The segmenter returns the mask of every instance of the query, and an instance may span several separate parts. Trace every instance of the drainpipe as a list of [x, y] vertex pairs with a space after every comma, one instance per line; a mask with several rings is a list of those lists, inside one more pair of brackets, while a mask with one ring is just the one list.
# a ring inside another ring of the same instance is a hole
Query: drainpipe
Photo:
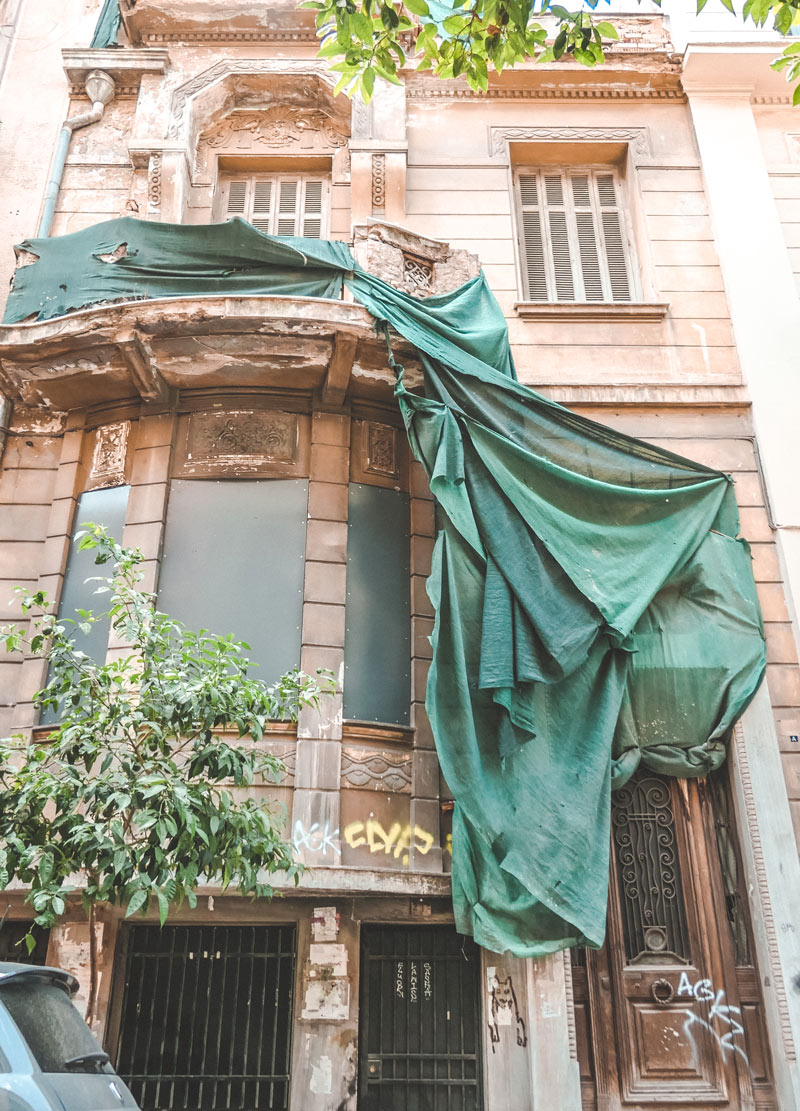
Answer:
[[100, 70], [93, 70], [86, 76], [85, 90], [93, 106], [88, 112], [66, 119], [61, 129], [50, 175], [46, 190], [44, 206], [37, 235], [39, 237], [49, 236], [70, 142], [73, 132], [98, 121], [102, 118], [106, 106], [115, 96], [115, 82], [109, 74]]

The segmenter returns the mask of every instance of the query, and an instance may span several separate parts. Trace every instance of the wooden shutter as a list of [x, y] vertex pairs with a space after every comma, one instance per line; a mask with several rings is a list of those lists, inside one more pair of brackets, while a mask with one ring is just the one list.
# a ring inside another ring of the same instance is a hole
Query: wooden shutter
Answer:
[[598, 252], [597, 231], [592, 205], [591, 180], [588, 173], [571, 175], [572, 195], [584, 300], [589, 301], [604, 301], [605, 296]]
[[303, 196], [302, 229], [299, 234], [308, 237], [318, 238], [322, 236], [323, 219], [324, 187], [324, 181], [317, 179], [306, 179], [304, 183]]
[[254, 227], [266, 234], [270, 234], [273, 196], [274, 192], [272, 179], [253, 179], [253, 191], [250, 220]]
[[533, 174], [519, 174], [519, 193], [522, 241], [528, 298], [532, 301], [546, 302], [548, 298], [547, 275], [544, 242], [537, 175]]
[[572, 268], [568, 215], [565, 203], [564, 182], [561, 173], [544, 175], [545, 194], [547, 209], [551, 259], [553, 268], [555, 301], [575, 301], [575, 289]]
[[247, 203], [249, 188], [249, 180], [232, 180], [228, 183], [226, 213], [227, 217], [239, 216], [247, 218], [248, 212]]
[[325, 178], [307, 178], [301, 175], [257, 175], [230, 180], [225, 187], [225, 214], [227, 218], [238, 216], [248, 220], [262, 233], [282, 236], [303, 236], [319, 238], [325, 234], [327, 192]]
[[631, 301], [632, 293], [623, 218], [618, 199], [618, 189], [613, 171], [555, 170], [520, 172], [517, 178], [521, 245], [527, 298], [532, 301], [581, 302]]
[[615, 180], [613, 173], [597, 173], [596, 178], [604, 240], [606, 261], [608, 269], [612, 301], [631, 301], [631, 291], [626, 258], [625, 243], [621, 213], [617, 201]]

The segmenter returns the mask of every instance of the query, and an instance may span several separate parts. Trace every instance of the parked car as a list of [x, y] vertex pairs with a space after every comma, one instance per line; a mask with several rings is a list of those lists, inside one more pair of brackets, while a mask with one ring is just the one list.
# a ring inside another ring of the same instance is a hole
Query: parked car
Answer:
[[138, 1111], [138, 1106], [124, 1082], [116, 1075], [108, 1056], [101, 1048], [71, 1000], [79, 988], [74, 975], [56, 968], [0, 962], [0, 1111]]

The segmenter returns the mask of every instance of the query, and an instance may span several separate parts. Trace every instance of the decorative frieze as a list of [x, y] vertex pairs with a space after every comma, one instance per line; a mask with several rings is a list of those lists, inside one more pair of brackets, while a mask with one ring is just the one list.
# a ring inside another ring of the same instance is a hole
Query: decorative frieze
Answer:
[[341, 784], [343, 788], [349, 787], [406, 794], [411, 793], [411, 758], [409, 753], [394, 753], [383, 751], [344, 747], [342, 753]]
[[306, 452], [302, 451], [300, 421], [307, 420], [294, 413], [265, 409], [231, 410], [193, 413], [183, 418], [175, 473], [182, 475], [245, 474], [279, 476], [299, 476], [307, 471]]
[[123, 485], [126, 480], [125, 470], [130, 429], [130, 421], [122, 421], [98, 427], [95, 434], [95, 441], [87, 488], [94, 489]]
[[409, 293], [419, 295], [426, 295], [431, 292], [433, 280], [433, 265], [429, 262], [404, 253], [403, 258], [403, 284]]
[[162, 179], [163, 157], [162, 152], [154, 152], [149, 159], [147, 184], [148, 216], [160, 216], [162, 193]]
[[346, 145], [348, 140], [347, 132], [341, 120], [320, 109], [295, 108], [277, 106], [258, 112], [234, 111], [203, 133], [201, 141], [210, 147], [252, 152], [261, 147], [290, 153], [294, 148], [313, 149], [335, 149]]

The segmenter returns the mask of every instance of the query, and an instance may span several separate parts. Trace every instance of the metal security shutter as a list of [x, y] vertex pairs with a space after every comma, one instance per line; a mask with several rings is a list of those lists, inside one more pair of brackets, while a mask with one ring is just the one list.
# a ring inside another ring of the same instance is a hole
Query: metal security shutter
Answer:
[[288, 1105], [296, 937], [293, 925], [227, 927], [217, 926], [142, 926], [126, 927], [123, 940], [126, 950], [116, 1062], [117, 1071], [126, 1081], [143, 1111], [285, 1111]]
[[590, 170], [526, 171], [517, 173], [517, 193], [520, 217], [520, 234], [526, 295], [529, 300], [540, 302], [599, 302], [631, 300], [630, 268], [622, 214], [618, 201], [618, 187], [614, 173]]
[[471, 938], [459, 936], [452, 926], [363, 925], [362, 946], [359, 1045], [359, 1111], [482, 1111], [480, 980], [480, 951]]
[[299, 236], [322, 238], [326, 231], [328, 184], [325, 178], [302, 175], [254, 175], [228, 180], [224, 185], [225, 213], [227, 218], [238, 216], [247, 220], [262, 233], [280, 236]]

